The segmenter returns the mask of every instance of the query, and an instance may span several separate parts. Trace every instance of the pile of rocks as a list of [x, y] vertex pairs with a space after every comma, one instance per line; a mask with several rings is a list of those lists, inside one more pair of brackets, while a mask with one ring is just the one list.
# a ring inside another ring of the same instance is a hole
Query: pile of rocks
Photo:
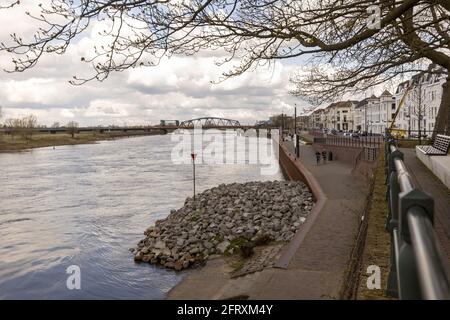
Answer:
[[205, 261], [208, 257], [226, 253], [232, 253], [236, 248], [236, 244], [244, 242], [258, 243], [262, 239], [273, 241], [289, 241], [306, 218], [314, 205], [312, 195], [306, 185], [302, 182], [280, 181], [268, 181], [266, 182], [255, 182], [223, 184], [196, 195], [195, 199], [187, 198], [183, 207], [177, 210], [172, 210], [168, 217], [157, 222], [145, 231], [146, 238], [140, 241], [134, 252], [134, 260], [155, 264], [159, 264], [171, 269], [180, 270], [187, 268], [192, 265]]

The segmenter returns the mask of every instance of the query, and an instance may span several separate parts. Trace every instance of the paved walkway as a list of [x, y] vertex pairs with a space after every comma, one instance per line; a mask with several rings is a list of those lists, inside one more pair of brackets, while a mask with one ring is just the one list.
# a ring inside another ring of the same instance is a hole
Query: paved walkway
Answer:
[[339, 299], [342, 290], [349, 261], [361, 215], [363, 211], [368, 190], [368, 186], [357, 176], [351, 174], [352, 166], [336, 161], [328, 162], [324, 164], [316, 165], [315, 155], [312, 146], [301, 146], [300, 153], [300, 161], [311, 172], [318, 182], [326, 196], [325, 204], [288, 266], [287, 270], [279, 269], [264, 270], [249, 293], [250, 299]]
[[352, 166], [336, 161], [329, 162], [325, 164], [316, 165], [315, 155], [312, 146], [302, 146], [300, 152], [300, 162], [308, 169], [318, 182], [326, 196], [324, 205], [308, 229], [304, 228], [305, 235], [299, 247], [295, 251], [286, 269], [276, 268], [266, 269], [260, 272], [233, 279], [229, 279], [228, 273], [230, 268], [220, 260], [209, 262], [201, 272], [195, 272], [189, 275], [167, 295], [169, 299], [223, 299], [240, 296], [250, 299], [340, 299], [351, 253], [353, 248], [359, 222], [365, 203], [368, 187], [363, 180], [351, 174]]
[[447, 255], [447, 259], [450, 264], [450, 208], [450, 191], [416, 156], [415, 149], [409, 148], [400, 148], [400, 150], [404, 155], [404, 161], [413, 180], [416, 186], [433, 197], [435, 201], [435, 211], [434, 222], [436, 233], [444, 253]]

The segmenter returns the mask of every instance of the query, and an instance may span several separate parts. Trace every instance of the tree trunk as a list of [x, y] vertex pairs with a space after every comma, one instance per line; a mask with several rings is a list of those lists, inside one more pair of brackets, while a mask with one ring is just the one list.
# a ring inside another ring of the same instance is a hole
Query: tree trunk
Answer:
[[436, 134], [440, 133], [441, 134], [450, 135], [450, 77], [447, 77], [446, 81], [443, 85], [443, 92], [441, 102], [439, 109], [433, 134], [433, 141], [435, 138]]
[[423, 144], [422, 143], [421, 138], [421, 115], [419, 112], [418, 129], [418, 133], [419, 145]]

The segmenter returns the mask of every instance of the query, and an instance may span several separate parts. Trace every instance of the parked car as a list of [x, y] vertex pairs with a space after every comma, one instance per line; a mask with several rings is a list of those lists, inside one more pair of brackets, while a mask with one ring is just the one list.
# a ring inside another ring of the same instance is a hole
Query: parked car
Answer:
[[360, 137], [358, 133], [352, 133], [351, 136], [353, 138], [359, 138]]
[[351, 137], [352, 134], [349, 132], [344, 132], [343, 135], [345, 137]]

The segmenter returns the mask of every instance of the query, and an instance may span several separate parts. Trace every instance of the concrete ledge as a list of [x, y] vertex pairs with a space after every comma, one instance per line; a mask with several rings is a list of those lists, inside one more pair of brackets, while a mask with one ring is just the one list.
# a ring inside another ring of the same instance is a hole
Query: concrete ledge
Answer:
[[419, 160], [437, 177], [450, 189], [450, 155], [444, 156], [431, 156], [423, 154], [416, 146], [416, 155]]
[[306, 183], [310, 189], [316, 201], [316, 202], [309, 216], [306, 220], [305, 223], [300, 226], [294, 237], [283, 249], [280, 257], [273, 267], [286, 269], [295, 253], [306, 236], [317, 218], [325, 203], [327, 198], [315, 177], [302, 165], [300, 161], [296, 161], [295, 157], [293, 156], [283, 144], [280, 144], [279, 156], [280, 158], [280, 166], [290, 181], [291, 180], [302, 181]]

